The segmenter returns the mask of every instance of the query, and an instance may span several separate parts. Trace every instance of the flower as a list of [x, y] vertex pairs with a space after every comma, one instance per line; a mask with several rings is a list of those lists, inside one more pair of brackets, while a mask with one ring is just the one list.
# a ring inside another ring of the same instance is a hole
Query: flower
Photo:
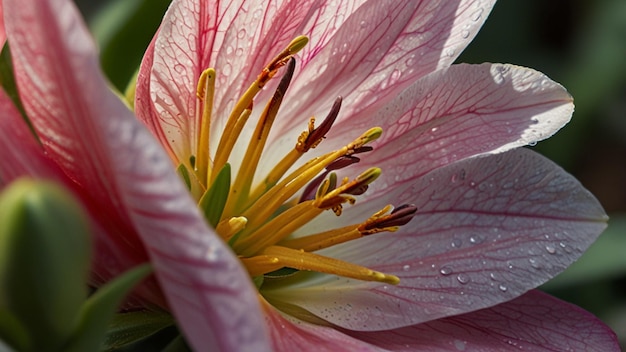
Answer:
[[[4, 0], [5, 22], [21, 100], [41, 144], [35, 140], [6, 96], [0, 94], [0, 146], [4, 151], [0, 164], [0, 180], [4, 184], [22, 174], [57, 179], [75, 191], [92, 215], [98, 258], [93, 271], [102, 281], [137, 263], [150, 259], [167, 303], [154, 283], [137, 293], [144, 300], [171, 309], [191, 346], [196, 349], [250, 350], [329, 349], [451, 350], [500, 349], [507, 347], [617, 350], [613, 334], [598, 320], [572, 306], [531, 290], [572, 263], [605, 227], [605, 215], [600, 205], [578, 182], [554, 164], [528, 150], [513, 149], [548, 137], [569, 120], [574, 104], [565, 90], [542, 74], [526, 68], [500, 64], [450, 65], [483, 23], [493, 1], [366, 1], [335, 4], [323, 2], [235, 2], [174, 0], [144, 58], [137, 81], [135, 111], [147, 130], [109, 89], [98, 67], [94, 46], [72, 3], [66, 0], [30, 1]], [[257, 130], [244, 126], [239, 137], [234, 131], [244, 118], [264, 121]], [[333, 241], [347, 233], [349, 241], [331, 246], [310, 235], [318, 233]], [[229, 164], [233, 177], [228, 202], [217, 192], [227, 183]], [[309, 116], [327, 116], [327, 122], [306, 126]], [[324, 169], [350, 178], [342, 183]], [[210, 229], [195, 202], [216, 227]], [[256, 191], [254, 179], [269, 185]]]

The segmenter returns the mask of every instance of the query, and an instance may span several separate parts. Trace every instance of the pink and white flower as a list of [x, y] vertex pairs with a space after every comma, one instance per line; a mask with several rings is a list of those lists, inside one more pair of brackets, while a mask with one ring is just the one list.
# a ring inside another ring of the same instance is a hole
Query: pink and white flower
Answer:
[[[569, 121], [573, 108], [572, 99], [563, 87], [533, 69], [501, 64], [451, 65], [486, 19], [494, 1], [212, 1], [174, 0], [145, 56], [137, 80], [135, 115], [112, 93], [100, 71], [94, 44], [72, 3], [66, 0], [33, 1], [3, 0], [4, 18], [20, 96], [39, 141], [35, 140], [6, 94], [0, 94], [0, 185], [23, 175], [56, 179], [75, 191], [92, 215], [98, 255], [94, 268], [95, 280], [105, 280], [138, 263], [151, 260], [158, 281], [142, 287], [137, 294], [146, 302], [170, 309], [193, 349], [252, 350], [330, 349], [369, 350], [500, 350], [511, 346], [534, 350], [618, 350], [613, 333], [589, 313], [533, 290], [575, 261], [605, 228], [606, 215], [598, 203], [572, 176], [541, 156], [519, 147], [547, 138]], [[227, 203], [216, 230], [208, 226], [197, 205], [226, 161], [232, 166], [234, 181], [230, 191], [237, 201]], [[367, 230], [343, 243], [303, 251], [291, 241], [353, 224], [388, 233], [368, 236]], [[302, 139], [307, 158], [276, 162], [293, 149], [302, 130], [315, 134], [307, 125], [310, 116], [325, 116], [330, 109], [337, 116], [331, 128], [313, 141]], [[337, 169], [338, 175], [351, 177], [345, 187], [323, 180], [316, 195], [301, 189], [319, 173], [345, 159], [355, 162], [354, 152], [361, 162]], [[258, 135], [252, 125], [233, 137], [230, 116], [276, 122], [247, 157], [246, 144]], [[281, 176], [257, 193], [251, 182]], [[297, 226], [280, 215], [289, 213], [308, 218]], [[275, 275], [282, 266], [300, 269], [295, 274]], [[400, 219], [388, 204], [411, 210]], [[188, 176], [187, 187], [174, 171], [177, 166]], [[234, 143], [232, 154], [219, 146], [221, 140]], [[282, 185], [280, 180], [295, 169], [294, 179]], [[288, 236], [268, 240], [287, 227]], [[301, 267], [280, 264], [290, 260], [302, 262]], [[303, 192], [314, 200], [297, 200]], [[304, 164], [311, 157], [325, 162]], [[332, 106], [341, 95], [341, 107]]]

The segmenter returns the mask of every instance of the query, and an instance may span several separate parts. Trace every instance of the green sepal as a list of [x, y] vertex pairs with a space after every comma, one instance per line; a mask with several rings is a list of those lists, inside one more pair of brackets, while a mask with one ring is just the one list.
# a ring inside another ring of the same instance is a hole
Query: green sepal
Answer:
[[112, 322], [109, 327], [102, 349], [106, 352], [144, 351], [161, 350], [177, 337], [180, 334], [175, 325], [174, 318], [168, 313], [157, 311], [143, 311], [120, 313], [115, 315]]
[[110, 322], [126, 294], [137, 284], [152, 272], [150, 264], [142, 264], [122, 274], [99, 289], [88, 299], [82, 307], [80, 314], [80, 319], [78, 327], [74, 332], [70, 341], [63, 351], [70, 352], [98, 351], [104, 340]]
[[226, 163], [216, 177], [214, 182], [201, 198], [199, 202], [199, 207], [203, 212], [208, 223], [215, 228], [217, 225], [221, 217], [229, 195], [231, 180], [231, 171], [230, 164]]
[[38, 138], [34, 131], [34, 130], [30, 121], [26, 114], [19, 95], [13, 71], [12, 58], [10, 52], [9, 43], [6, 41], [0, 53], [0, 84], [20, 113], [22, 117], [29, 127], [35, 138]]
[[189, 171], [185, 165], [181, 163], [177, 168], [176, 170], [179, 175], [183, 180], [189, 192], [191, 189], [191, 180], [190, 176]]
[[91, 256], [91, 239], [85, 213], [81, 207], [68, 191], [56, 184], [48, 181], [37, 181], [29, 179], [20, 179], [10, 184], [0, 196], [0, 311], [5, 315], [7, 311], [13, 318], [9, 318], [3, 323], [15, 327], [15, 323], [6, 323], [10, 320], [17, 322], [27, 334], [32, 351], [54, 351], [64, 344], [76, 327], [80, 309], [88, 293], [86, 282], [89, 271]]

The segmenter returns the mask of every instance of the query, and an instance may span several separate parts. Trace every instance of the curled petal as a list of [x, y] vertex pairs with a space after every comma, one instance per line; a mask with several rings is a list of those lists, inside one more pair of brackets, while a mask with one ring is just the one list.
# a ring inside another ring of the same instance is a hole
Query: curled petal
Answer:
[[[580, 256], [605, 228], [606, 216], [596, 199], [573, 178], [553, 163], [531, 151], [518, 149], [506, 153], [470, 159], [447, 166], [409, 182], [399, 183], [387, 189], [387, 197], [359, 203], [351, 210], [363, 217], [382, 207], [392, 198], [399, 203], [413, 203], [419, 208], [412, 221], [396, 233], [371, 236], [323, 250], [321, 254], [356, 263], [381, 272], [397, 275], [401, 280], [397, 286], [365, 283], [319, 275], [277, 286], [264, 294], [271, 299], [299, 306], [335, 324], [354, 330], [385, 330], [476, 310], [509, 300], [545, 282], [563, 270]], [[312, 225], [334, 227], [337, 220], [327, 217]]]
[[615, 334], [605, 325], [591, 314], [571, 304], [559, 300], [538, 291], [532, 291], [518, 298], [494, 307], [462, 315], [390, 331], [361, 333], [348, 332], [349, 335], [390, 351], [422, 351], [426, 352], [461, 351], [499, 351], [508, 350], [541, 351], [597, 351], [616, 352], [620, 350]]
[[226, 350], [263, 350], [269, 347], [255, 291], [246, 273], [230, 250], [207, 226], [197, 208], [171, 166], [170, 160], [159, 145], [119, 99], [110, 90], [100, 71], [94, 44], [73, 3], [68, 0], [28, 2], [10, 0], [4, 2], [7, 19], [6, 26], [16, 70], [16, 78], [24, 106], [47, 153], [63, 170], [103, 211], [98, 218], [116, 222], [107, 234], [109, 239], [115, 239], [119, 249], [134, 254], [140, 259], [148, 253], [167, 299], [191, 346], [200, 350], [210, 345]]

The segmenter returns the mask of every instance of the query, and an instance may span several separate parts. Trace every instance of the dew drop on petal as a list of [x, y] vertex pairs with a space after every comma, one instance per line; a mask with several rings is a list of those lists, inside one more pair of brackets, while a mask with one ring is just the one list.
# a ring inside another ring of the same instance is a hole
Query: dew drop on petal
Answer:
[[505, 284], [500, 284], [498, 287], [500, 291], [505, 292], [508, 290], [507, 286], [503, 285]]
[[470, 32], [468, 30], [464, 30], [461, 32], [461, 36], [465, 39], [466, 39], [470, 36]]
[[439, 270], [440, 274], [444, 275], [445, 276], [450, 275], [453, 271], [450, 267], [444, 266]]
[[496, 281], [497, 279], [495, 274], [494, 273], [490, 273], [490, 275], [489, 275], [491, 280]]
[[478, 21], [480, 20], [484, 10], [482, 9], [484, 8], [480, 8], [475, 11], [475, 12], [471, 14], [471, 19], [474, 21]]
[[466, 342], [459, 340], [455, 340], [454, 343], [455, 348], [459, 351], [465, 351], [466, 349]]
[[540, 269], [541, 267], [541, 266], [538, 260], [534, 258], [530, 258], [529, 260], [530, 266], [536, 269]]
[[411, 267], [409, 266], [411, 265], [404, 265], [402, 269], [404, 271], [409, 271]]
[[453, 239], [453, 241], [451, 243], [451, 247], [455, 248], [459, 248], [461, 246], [462, 242], [460, 239]]
[[483, 237], [477, 234], [470, 236], [469, 240], [471, 244], [478, 244], [482, 243], [483, 239]]
[[468, 284], [466, 283], [470, 282], [470, 277], [468, 275], [464, 274], [459, 274], [457, 277], [457, 281], [462, 284]]
[[546, 245], [545, 250], [546, 248], [546, 251], [550, 254], [555, 254], [556, 252], [556, 248], [552, 245]]

